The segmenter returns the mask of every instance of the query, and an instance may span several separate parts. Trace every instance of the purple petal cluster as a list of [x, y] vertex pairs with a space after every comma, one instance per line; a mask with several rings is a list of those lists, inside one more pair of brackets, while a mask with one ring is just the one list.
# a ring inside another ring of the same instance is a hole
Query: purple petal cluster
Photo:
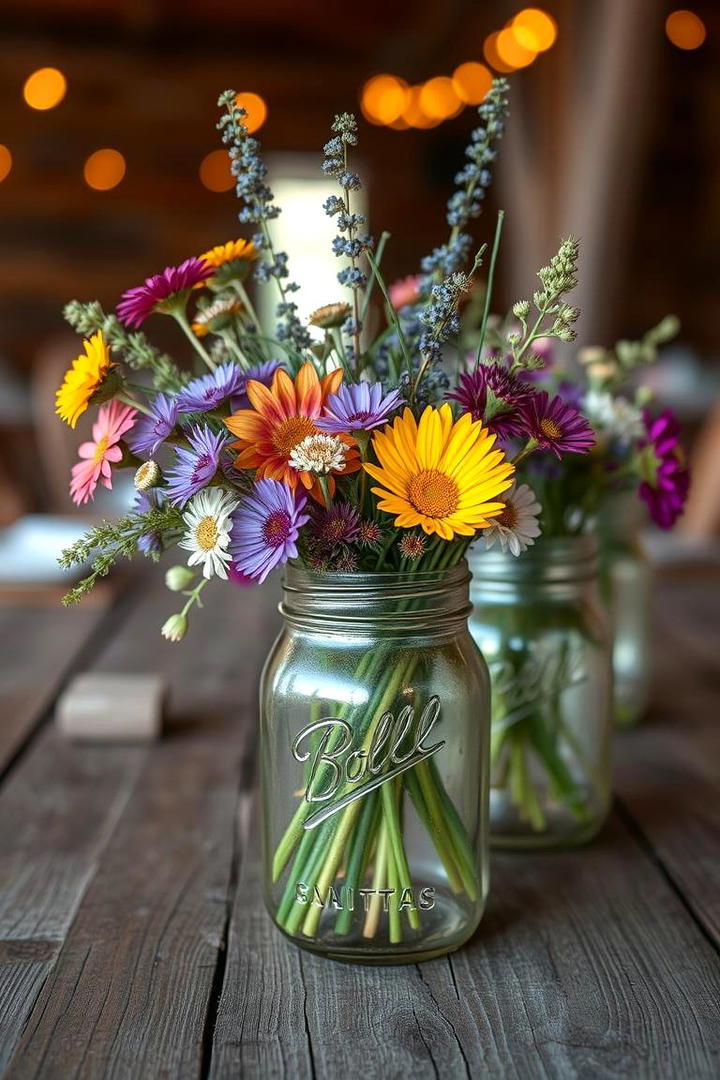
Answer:
[[644, 415], [647, 435], [640, 447], [650, 452], [648, 473], [652, 474], [640, 484], [639, 495], [646, 503], [653, 521], [661, 528], [669, 530], [683, 511], [690, 484], [690, 474], [684, 462], [679, 440], [680, 432], [679, 423], [669, 408], [654, 419], [647, 411]]
[[357, 539], [359, 530], [360, 516], [357, 509], [346, 503], [334, 503], [328, 508], [319, 508], [312, 513], [309, 529], [314, 548], [319, 552], [328, 553], [333, 551], [342, 545], [351, 543]]
[[554, 453], [558, 459], [566, 452], [577, 453], [587, 453], [596, 441], [593, 431], [585, 418], [578, 410], [567, 404], [558, 396], [550, 398], [547, 392], [543, 391], [532, 396], [519, 407], [526, 435], [536, 440], [539, 448]]
[[142, 285], [128, 290], [123, 294], [117, 309], [118, 318], [128, 327], [139, 328], [160, 304], [206, 280], [215, 272], [201, 260], [193, 256], [176, 267], [167, 267], [162, 273], [148, 277]]
[[297, 541], [300, 528], [308, 521], [308, 514], [304, 512], [307, 500], [304, 494], [296, 495], [288, 486], [270, 478], [258, 480], [251, 495], [245, 498], [235, 516], [231, 534], [230, 551], [234, 558], [234, 565], [237, 571], [262, 583], [273, 568], [297, 557]]
[[404, 399], [398, 390], [392, 390], [384, 396], [382, 384], [362, 382], [355, 385], [342, 385], [337, 392], [328, 396], [325, 415], [315, 420], [316, 426], [322, 431], [331, 434], [373, 429], [385, 423], [393, 412], [402, 404]]
[[525, 426], [521, 406], [528, 403], [533, 394], [533, 388], [512, 374], [500, 363], [478, 364], [475, 370], [460, 375], [459, 384], [454, 390], [445, 396], [456, 401], [472, 416], [473, 420], [484, 420], [487, 406], [488, 390], [505, 406], [504, 410], [488, 418], [485, 422], [487, 427], [501, 438], [525, 435]]
[[[152, 489], [145, 492], [138, 492], [133, 503], [132, 510], [137, 513], [145, 513], [152, 509], [157, 509], [162, 505], [163, 495], [158, 489]], [[147, 556], [161, 552], [163, 548], [162, 536], [160, 532], [153, 531], [141, 535], [138, 540], [138, 551]]]
[[167, 493], [170, 501], [177, 505], [182, 506], [195, 494], [210, 482], [218, 469], [223, 448], [229, 443], [230, 438], [222, 433], [214, 433], [210, 428], [194, 427], [188, 437], [189, 446], [177, 448], [175, 466], [167, 472]]
[[152, 404], [150, 415], [140, 415], [130, 433], [126, 436], [126, 440], [133, 454], [146, 458], [152, 458], [158, 448], [173, 430], [177, 422], [178, 412], [177, 400], [164, 394], [157, 394]]
[[193, 380], [177, 394], [177, 409], [182, 413], [213, 411], [224, 401], [243, 392], [246, 384], [246, 379], [238, 365], [233, 362], [228, 362], [217, 367], [213, 372]]

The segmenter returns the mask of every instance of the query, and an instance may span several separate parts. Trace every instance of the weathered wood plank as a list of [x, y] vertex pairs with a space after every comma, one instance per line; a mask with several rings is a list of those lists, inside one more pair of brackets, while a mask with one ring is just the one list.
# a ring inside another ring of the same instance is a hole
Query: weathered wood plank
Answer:
[[521, 1077], [715, 1077], [720, 1065], [720, 971], [716, 954], [663, 877], [630, 836], [616, 817], [600, 838], [587, 850], [532, 856], [494, 855], [490, 907], [471, 945], [450, 957], [417, 966], [376, 969], [341, 965], [301, 952], [278, 935], [261, 909], [257, 859], [245, 862], [233, 914], [225, 981], [217, 1019], [211, 1077], [220, 1080], [243, 1075], [255, 1077], [474, 1076]]
[[47, 608], [7, 606], [0, 601], [0, 654], [2, 658], [0, 673], [0, 775], [32, 732], [49, 707], [78, 655], [102, 619], [108, 603], [107, 598], [101, 607], [66, 611], [58, 607]]
[[219, 589], [192, 626], [196, 633], [178, 646], [163, 641], [157, 629], [178, 601], [157, 582], [93, 666], [93, 670], [159, 670], [171, 685], [168, 732], [161, 743], [145, 752], [143, 771], [133, 795], [102, 854], [66, 940], [29, 1019], [9, 1071], [9, 1077], [167, 1076], [174, 1078], [200, 1076], [216, 971], [224, 945], [228, 895], [233, 880], [235, 819], [244, 764], [253, 750], [258, 671], [276, 628], [271, 596], [258, 590]]

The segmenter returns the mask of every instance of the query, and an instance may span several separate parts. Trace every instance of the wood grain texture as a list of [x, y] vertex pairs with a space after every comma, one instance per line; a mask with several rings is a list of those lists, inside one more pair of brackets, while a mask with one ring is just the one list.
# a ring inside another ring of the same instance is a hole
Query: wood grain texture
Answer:
[[471, 945], [452, 956], [421, 965], [378, 969], [340, 965], [300, 951], [279, 935], [261, 909], [257, 858], [246, 861], [232, 918], [225, 981], [217, 1018], [211, 1078], [224, 1080], [241, 1075], [255, 1077], [546, 1077], [715, 1077], [720, 1066], [720, 970], [715, 953], [682, 904], [616, 817], [600, 839], [585, 851], [531, 856], [494, 855], [490, 907]]
[[9, 606], [2, 604], [0, 608], [0, 718], [0, 775], [51, 705], [68, 672], [103, 617], [103, 609], [75, 609], [67, 611], [55, 606], [44, 609]]
[[[215, 980], [224, 947], [228, 896], [236, 860], [235, 823], [240, 787], [253, 746], [258, 671], [276, 627], [269, 596], [256, 590], [219, 589], [213, 608], [196, 616], [196, 637], [174, 647], [161, 638], [157, 628], [178, 602], [160, 583], [151, 586], [122, 629], [97, 659], [92, 670], [160, 671], [172, 686], [166, 736], [159, 745], [142, 751], [142, 773], [78, 905], [74, 922], [32, 1012], [9, 1070], [8, 1077], [193, 1077], [201, 1074]], [[212, 619], [212, 634], [202, 632], [201, 619]], [[113, 755], [113, 748], [101, 748], [95, 753]]]

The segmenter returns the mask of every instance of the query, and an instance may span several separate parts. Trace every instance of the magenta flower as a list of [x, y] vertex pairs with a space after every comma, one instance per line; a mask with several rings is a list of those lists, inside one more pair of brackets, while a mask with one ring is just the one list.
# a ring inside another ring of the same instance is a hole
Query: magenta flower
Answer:
[[328, 508], [319, 508], [313, 511], [309, 528], [312, 539], [318, 551], [329, 553], [344, 544], [351, 543], [358, 538], [360, 517], [357, 509], [345, 503], [334, 503]]
[[123, 294], [117, 309], [118, 318], [128, 327], [139, 328], [154, 311], [167, 312], [173, 305], [184, 301], [192, 288], [213, 275], [214, 270], [197, 257], [191, 257], [176, 267], [168, 267], [160, 274], [148, 277], [142, 285], [128, 290]]
[[333, 434], [372, 429], [386, 423], [391, 414], [402, 404], [404, 399], [398, 390], [391, 390], [384, 398], [382, 384], [362, 382], [355, 385], [341, 385], [338, 391], [329, 395], [327, 399], [325, 415], [315, 419], [316, 426], [323, 432]]
[[230, 442], [230, 438], [221, 433], [216, 434], [209, 428], [195, 427], [188, 437], [189, 447], [177, 447], [175, 466], [166, 473], [168, 498], [176, 505], [182, 506], [190, 497], [198, 492], [212, 480], [218, 468], [223, 448]]
[[226, 400], [242, 392], [246, 384], [245, 376], [234, 362], [230, 361], [217, 367], [213, 372], [193, 380], [178, 393], [176, 400], [178, 411], [182, 413], [213, 411]]
[[683, 458], [682, 449], [679, 444], [680, 425], [671, 410], [666, 409], [654, 420], [648, 412], [644, 414], [647, 437], [642, 441], [640, 461], [644, 478], [639, 487], [639, 495], [646, 502], [652, 519], [660, 528], [670, 529], [683, 511], [690, 484], [690, 475]]
[[535, 439], [540, 449], [550, 451], [560, 458], [564, 452], [577, 453], [587, 453], [596, 441], [593, 431], [585, 418], [578, 410], [567, 404], [558, 396], [550, 399], [547, 391], [532, 395], [520, 408], [525, 432], [530, 438]]
[[[525, 423], [519, 407], [528, 403], [533, 393], [532, 388], [512, 374], [501, 364], [497, 363], [478, 364], [477, 369], [460, 375], [459, 386], [445, 396], [460, 403], [463, 409], [471, 414], [473, 420], [483, 420], [488, 428], [503, 439], [525, 434]], [[488, 390], [498, 402], [493, 406], [499, 410], [486, 417], [488, 409]]]
[[270, 478], [264, 478], [257, 481], [252, 494], [245, 498], [236, 514], [231, 534], [230, 549], [236, 570], [245, 575], [262, 583], [272, 569], [287, 562], [289, 558], [297, 558], [297, 543], [300, 528], [308, 521], [308, 515], [304, 511], [307, 500], [304, 494], [296, 495], [287, 485]]

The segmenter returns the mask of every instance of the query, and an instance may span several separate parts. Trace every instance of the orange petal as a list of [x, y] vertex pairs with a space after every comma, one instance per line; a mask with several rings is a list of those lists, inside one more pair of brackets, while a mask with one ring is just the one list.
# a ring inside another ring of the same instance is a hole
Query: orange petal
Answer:
[[247, 381], [246, 393], [254, 409], [268, 420], [276, 422], [280, 422], [285, 419], [285, 415], [276, 396], [268, 388], [258, 381], [252, 379]]
[[253, 410], [245, 409], [233, 414], [224, 421], [227, 428], [240, 439], [253, 442], [267, 436], [267, 421]]

